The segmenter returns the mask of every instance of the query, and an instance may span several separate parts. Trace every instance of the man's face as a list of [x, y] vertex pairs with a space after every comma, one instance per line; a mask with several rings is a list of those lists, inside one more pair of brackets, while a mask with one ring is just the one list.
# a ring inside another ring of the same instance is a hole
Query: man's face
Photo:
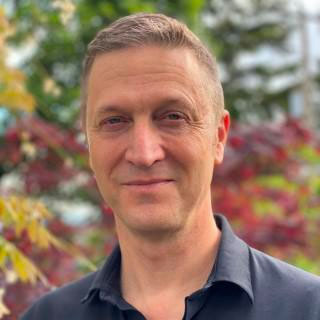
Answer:
[[86, 129], [89, 147], [90, 164], [95, 176], [101, 193], [105, 201], [114, 211], [117, 225], [133, 232], [156, 233], [178, 231], [199, 214], [211, 209], [210, 187], [214, 165], [222, 161], [224, 145], [228, 128], [228, 114], [226, 113], [220, 122], [215, 122], [213, 108], [206, 97], [203, 78], [204, 72], [189, 49], [171, 49], [151, 46], [149, 47], [124, 49], [100, 55], [96, 58], [88, 79], [88, 91]]

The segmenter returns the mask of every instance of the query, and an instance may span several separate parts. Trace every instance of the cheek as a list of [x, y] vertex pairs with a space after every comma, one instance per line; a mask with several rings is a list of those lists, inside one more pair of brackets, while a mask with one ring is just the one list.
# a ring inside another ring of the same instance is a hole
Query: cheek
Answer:
[[173, 144], [172, 149], [175, 156], [175, 160], [179, 163], [179, 167], [183, 168], [189, 179], [195, 180], [199, 179], [199, 180], [203, 179], [212, 172], [214, 163], [212, 143], [207, 140], [209, 139], [202, 139], [196, 136], [197, 137], [191, 137], [184, 139], [182, 139]]
[[213, 139], [207, 134], [203, 134], [198, 132], [197, 133], [185, 139], [182, 143], [185, 149], [184, 153], [189, 155], [190, 159], [191, 160], [199, 165], [200, 161], [201, 162], [211, 161], [213, 159], [214, 149]]
[[107, 152], [108, 149], [103, 142], [98, 139], [91, 139], [89, 143], [89, 160], [91, 169], [92, 169], [97, 177], [100, 173], [101, 175], [101, 170], [106, 170], [104, 169], [108, 166], [108, 162], [110, 159], [109, 152]]
[[206, 182], [211, 183], [212, 175], [214, 167], [214, 156], [215, 152], [213, 142], [207, 135], [201, 139], [197, 139], [192, 145], [192, 158], [194, 169], [193, 175], [199, 180], [201, 184], [205, 185]]
[[126, 144], [118, 139], [114, 139], [113, 141], [102, 139], [98, 139], [92, 140], [89, 157], [91, 167], [97, 179], [102, 180], [99, 182], [105, 185], [111, 183], [113, 183], [120, 171], [122, 170], [124, 162], [124, 155]]

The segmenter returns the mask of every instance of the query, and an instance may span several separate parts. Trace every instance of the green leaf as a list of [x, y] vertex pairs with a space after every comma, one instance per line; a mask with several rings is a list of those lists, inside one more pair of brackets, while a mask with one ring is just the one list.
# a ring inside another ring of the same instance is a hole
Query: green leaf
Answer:
[[273, 189], [290, 191], [291, 192], [297, 191], [298, 187], [296, 184], [291, 182], [287, 180], [285, 176], [281, 175], [268, 175], [266, 176], [261, 176], [257, 178], [257, 182], [260, 186]]
[[298, 156], [299, 156], [310, 164], [317, 165], [319, 165], [320, 161], [320, 153], [315, 148], [310, 145], [305, 145], [301, 147], [300, 147], [298, 151]]
[[272, 201], [268, 199], [257, 199], [259, 200], [254, 199], [253, 202], [253, 207], [254, 211], [258, 216], [262, 217], [267, 216], [282, 217], [283, 215], [283, 211], [282, 207], [275, 202]]
[[297, 254], [297, 255], [289, 261], [299, 268], [301, 268], [309, 272], [320, 275], [320, 261], [312, 260], [306, 256], [302, 254]]

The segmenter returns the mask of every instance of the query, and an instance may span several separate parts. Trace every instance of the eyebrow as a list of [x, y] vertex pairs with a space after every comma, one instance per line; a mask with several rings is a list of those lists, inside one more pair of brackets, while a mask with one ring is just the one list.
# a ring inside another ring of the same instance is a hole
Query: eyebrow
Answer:
[[95, 117], [103, 115], [107, 113], [114, 112], [119, 112], [119, 110], [123, 110], [123, 108], [119, 106], [115, 105], [107, 105], [100, 107], [97, 111], [95, 115]]
[[[167, 98], [156, 105], [154, 109], [157, 113], [157, 110], [167, 107], [172, 106], [183, 106], [188, 110], [193, 113], [195, 110], [194, 110], [190, 107], [190, 103], [184, 99], [174, 98]], [[117, 112], [130, 113], [130, 112], [129, 108], [124, 107], [124, 106], [112, 104], [113, 105], [104, 105], [100, 107], [99, 108], [96, 112], [94, 116], [94, 118], [100, 117], [108, 113]]]

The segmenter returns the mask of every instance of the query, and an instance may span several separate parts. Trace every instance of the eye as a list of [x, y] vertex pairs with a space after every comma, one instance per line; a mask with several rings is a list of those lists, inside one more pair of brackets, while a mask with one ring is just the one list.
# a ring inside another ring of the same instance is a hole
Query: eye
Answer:
[[163, 118], [163, 119], [168, 120], [174, 121], [185, 120], [185, 116], [181, 113], [177, 112], [172, 112], [165, 114]]
[[111, 131], [118, 130], [124, 127], [129, 122], [128, 119], [125, 118], [121, 116], [110, 116], [110, 117], [103, 119], [99, 124], [99, 128], [103, 129], [101, 130]]
[[112, 118], [105, 119], [103, 122], [106, 124], [111, 124], [109, 125], [117, 124], [121, 122], [121, 118], [119, 117], [110, 117]]

